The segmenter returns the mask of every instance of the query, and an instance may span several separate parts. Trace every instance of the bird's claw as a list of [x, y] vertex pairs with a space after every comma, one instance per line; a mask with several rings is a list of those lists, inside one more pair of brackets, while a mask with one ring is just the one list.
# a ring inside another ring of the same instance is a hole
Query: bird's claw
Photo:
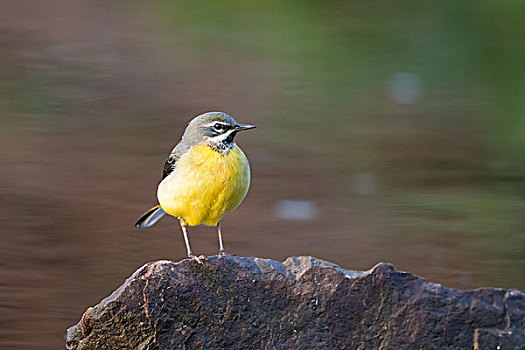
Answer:
[[224, 250], [221, 250], [218, 255], [220, 257], [234, 257], [237, 255], [229, 253]]
[[188, 254], [188, 259], [193, 260], [194, 260], [200, 264], [203, 265], [203, 261], [202, 261], [205, 257], [202, 255], [198, 257], [196, 255], [192, 254], [190, 254], [189, 256]]

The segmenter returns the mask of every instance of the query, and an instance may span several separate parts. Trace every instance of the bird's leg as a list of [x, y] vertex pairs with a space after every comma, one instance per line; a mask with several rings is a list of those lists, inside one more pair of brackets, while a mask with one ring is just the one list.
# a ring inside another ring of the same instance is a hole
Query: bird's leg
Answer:
[[221, 227], [221, 222], [219, 221], [217, 225], [218, 235], [220, 251], [219, 252], [219, 256], [223, 256], [226, 255], [226, 252], [224, 248], [222, 240]]
[[183, 218], [179, 218], [179, 222], [182, 230], [187, 250], [187, 254], [188, 259], [192, 259], [197, 261], [198, 263], [202, 264], [202, 263], [201, 259], [193, 254], [190, 247], [187, 231], [187, 226], [188, 226], [186, 222]]
[[193, 256], [189, 242], [188, 236], [187, 233], [187, 225], [186, 221], [182, 218], [180, 218], [179, 221], [181, 228], [182, 229], [185, 242], [187, 250], [187, 253], [188, 257]]

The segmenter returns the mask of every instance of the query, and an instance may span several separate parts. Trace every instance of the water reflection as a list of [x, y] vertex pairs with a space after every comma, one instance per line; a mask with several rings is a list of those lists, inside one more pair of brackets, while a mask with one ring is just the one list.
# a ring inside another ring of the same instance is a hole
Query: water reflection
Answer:
[[285, 200], [281, 200], [276, 203], [275, 208], [275, 212], [278, 217], [282, 219], [312, 220], [316, 218], [317, 212], [317, 206], [315, 202], [309, 201]]
[[[470, 288], [485, 285], [525, 288], [524, 151], [525, 147], [524, 88], [523, 5], [513, 2], [490, 3], [342, 2], [319, 3], [265, 2], [180, 2], [94, 3], [90, 1], [30, 3], [9, 0], [2, 9], [0, 72], [1, 154], [2, 265], [0, 346], [4, 348], [33, 349], [62, 347], [64, 328], [76, 321], [85, 309], [107, 295], [144, 262], [164, 258], [175, 260], [184, 258], [184, 246], [175, 220], [166, 218], [150, 231], [135, 231], [133, 224], [144, 208], [155, 203], [155, 182], [160, 180], [164, 160], [192, 116], [210, 110], [222, 110], [258, 126], [257, 132], [237, 138], [252, 163], [252, 186], [244, 203], [223, 221], [226, 249], [239, 255], [261, 256], [282, 260], [291, 255], [314, 255], [353, 269], [367, 269], [382, 260], [452, 287]], [[212, 228], [198, 227], [191, 229], [192, 246], [196, 253], [216, 254], [216, 233]]]
[[412, 104], [418, 102], [423, 92], [423, 82], [420, 77], [415, 74], [406, 72], [399, 72], [394, 75], [390, 84], [390, 91], [392, 99], [397, 103], [402, 104]]
[[372, 196], [377, 194], [378, 188], [378, 180], [376, 175], [369, 173], [359, 173], [354, 175], [353, 181], [354, 191], [357, 194], [365, 196]]

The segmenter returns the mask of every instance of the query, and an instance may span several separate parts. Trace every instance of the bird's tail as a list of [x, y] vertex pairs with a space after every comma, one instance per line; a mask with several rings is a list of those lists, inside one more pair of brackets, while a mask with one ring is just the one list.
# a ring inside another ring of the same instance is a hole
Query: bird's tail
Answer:
[[140, 228], [144, 228], [151, 227], [166, 214], [160, 206], [161, 205], [158, 205], [150, 209], [142, 215], [135, 225], [135, 227]]

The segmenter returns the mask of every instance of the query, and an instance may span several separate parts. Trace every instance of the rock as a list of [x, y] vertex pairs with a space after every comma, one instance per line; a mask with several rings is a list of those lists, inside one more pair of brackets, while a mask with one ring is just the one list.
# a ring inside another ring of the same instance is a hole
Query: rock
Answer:
[[521, 291], [487, 288], [466, 291], [446, 288], [408, 273], [397, 271], [392, 265], [381, 263], [365, 272], [344, 270], [336, 265], [310, 257], [290, 257], [283, 263], [260, 258], [222, 257], [213, 256], [204, 260], [204, 264], [186, 260], [180, 262], [160, 261], [146, 264], [132, 275], [122, 286], [96, 306], [86, 312], [81, 320], [67, 331], [67, 349], [364, 349], [525, 349], [525, 293]]

